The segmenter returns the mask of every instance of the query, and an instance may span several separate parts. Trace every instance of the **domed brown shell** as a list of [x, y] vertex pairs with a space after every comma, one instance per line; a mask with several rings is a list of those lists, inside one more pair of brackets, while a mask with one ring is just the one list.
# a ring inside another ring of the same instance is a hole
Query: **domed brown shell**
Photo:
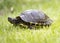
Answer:
[[41, 11], [37, 10], [27, 10], [23, 12], [22, 12], [20, 16], [23, 21], [28, 22], [37, 23], [46, 22], [47, 18], [48, 20], [49, 18], [46, 14]]

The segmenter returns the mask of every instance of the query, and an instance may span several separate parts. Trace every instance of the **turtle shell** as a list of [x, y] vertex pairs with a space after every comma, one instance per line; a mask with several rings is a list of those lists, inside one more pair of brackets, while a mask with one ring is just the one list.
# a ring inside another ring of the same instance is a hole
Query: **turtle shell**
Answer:
[[39, 23], [44, 22], [49, 18], [46, 14], [41, 11], [37, 10], [27, 10], [23, 12], [22, 12], [20, 16], [22, 20], [26, 22]]

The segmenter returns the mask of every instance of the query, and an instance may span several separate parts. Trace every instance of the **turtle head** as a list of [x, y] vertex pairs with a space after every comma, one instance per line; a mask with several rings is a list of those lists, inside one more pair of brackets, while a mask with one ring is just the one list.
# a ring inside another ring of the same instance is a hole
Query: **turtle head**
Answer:
[[16, 25], [20, 22], [15, 18], [8, 17], [8, 20], [11, 24]]
[[14, 25], [18, 25], [18, 24], [22, 23], [22, 18], [21, 20], [20, 16], [18, 16], [15, 18], [8, 17], [8, 21], [12, 24]]

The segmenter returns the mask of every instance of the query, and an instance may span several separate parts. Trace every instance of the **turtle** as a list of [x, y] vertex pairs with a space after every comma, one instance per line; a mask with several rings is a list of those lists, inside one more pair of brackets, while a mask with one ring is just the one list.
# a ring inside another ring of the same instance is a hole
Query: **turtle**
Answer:
[[31, 10], [26, 10], [21, 13], [20, 14], [20, 15], [15, 17], [15, 18], [8, 17], [8, 21], [12, 24], [16, 26], [20, 24], [22, 24], [28, 26], [28, 28], [32, 29], [34, 25], [35, 26], [38, 26], [39, 25], [42, 29], [44, 25], [45, 27], [48, 26], [49, 27], [52, 23], [53, 21], [43, 12], [39, 10], [33, 9], [29, 9]]

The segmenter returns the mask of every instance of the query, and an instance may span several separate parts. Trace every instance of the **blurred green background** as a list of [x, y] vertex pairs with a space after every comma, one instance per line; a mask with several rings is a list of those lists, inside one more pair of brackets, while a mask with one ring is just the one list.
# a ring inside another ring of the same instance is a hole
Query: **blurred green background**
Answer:
[[[32, 9], [38, 9], [42, 10], [40, 9], [45, 10], [44, 12], [46, 12], [47, 9], [48, 10], [58, 10], [60, 7], [60, 0], [0, 0], [0, 12], [2, 9], [5, 13], [8, 12], [9, 12], [12, 6], [14, 9], [14, 11], [19, 12], [23, 10]], [[5, 12], [5, 11], [6, 11], [7, 12]]]
[[[0, 43], [60, 43], [60, 0], [0, 0]], [[46, 16], [47, 14], [53, 21], [52, 25], [48, 28], [49, 27], [44, 28], [46, 27], [42, 28], [44, 29], [40, 28], [38, 29], [37, 27], [36, 30], [34, 29], [31, 30], [27, 28], [20, 27], [18, 26], [19, 27], [14, 27], [13, 25], [9, 23], [7, 19], [9, 15], [11, 17], [16, 17], [18, 15], [22, 12], [26, 10], [30, 10], [28, 9], [33, 9], [42, 10], [45, 14], [46, 12]], [[12, 14], [11, 9], [13, 9], [13, 13]]]

